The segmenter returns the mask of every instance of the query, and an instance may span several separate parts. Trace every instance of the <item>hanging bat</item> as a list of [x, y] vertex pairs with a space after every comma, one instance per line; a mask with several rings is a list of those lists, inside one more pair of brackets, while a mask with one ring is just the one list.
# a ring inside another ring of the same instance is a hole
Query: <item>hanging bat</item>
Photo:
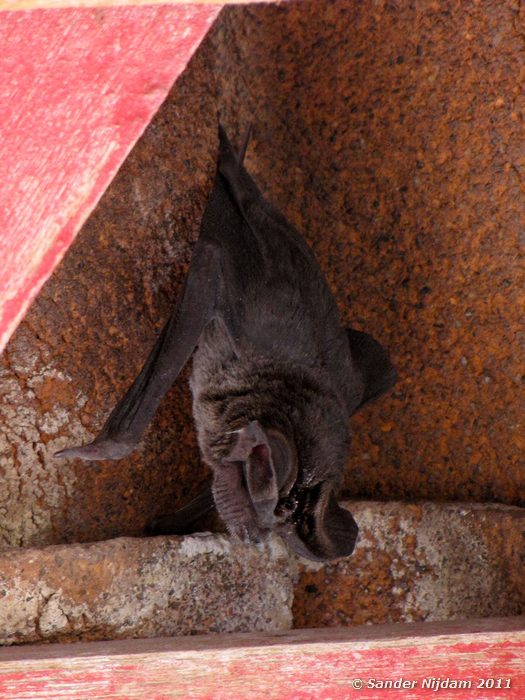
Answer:
[[171, 315], [136, 380], [111, 413], [100, 434], [91, 444], [59, 451], [56, 456], [90, 460], [119, 459], [133, 451], [163, 397], [193, 353], [191, 384], [193, 411], [201, 455], [213, 472], [212, 486], [178, 514], [162, 521], [157, 531], [178, 527], [182, 518], [193, 519], [214, 505], [232, 535], [255, 543], [274, 530], [301, 556], [320, 561], [351, 555], [359, 530], [350, 512], [340, 507], [336, 499], [350, 444], [349, 418], [354, 412], [389, 389], [397, 376], [383, 348], [369, 334], [341, 327], [334, 298], [308, 244], [261, 194], [243, 164], [249, 133], [238, 154], [219, 125], [220, 146], [214, 186], [202, 220], [187, 278]]

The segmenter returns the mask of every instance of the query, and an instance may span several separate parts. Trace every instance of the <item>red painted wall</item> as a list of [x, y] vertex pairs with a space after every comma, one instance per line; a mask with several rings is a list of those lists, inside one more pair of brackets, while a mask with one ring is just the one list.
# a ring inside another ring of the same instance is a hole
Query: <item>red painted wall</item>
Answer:
[[188, 5], [171, 6], [46, 10], [0, 13], [0, 20], [0, 124], [0, 352], [43, 284], [56, 266], [130, 150], [158, 108], [221, 9], [220, 5]]

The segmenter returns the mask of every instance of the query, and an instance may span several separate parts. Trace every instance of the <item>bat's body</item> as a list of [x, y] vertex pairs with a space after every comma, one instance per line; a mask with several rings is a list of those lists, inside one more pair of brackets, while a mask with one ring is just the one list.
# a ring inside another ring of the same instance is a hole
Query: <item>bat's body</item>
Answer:
[[[202, 456], [214, 471], [213, 495], [217, 509], [232, 533], [255, 541], [273, 529], [279, 532], [296, 552], [313, 559], [327, 559], [352, 553], [358, 529], [350, 513], [338, 506], [335, 496], [343, 471], [350, 442], [349, 417], [363, 404], [387, 390], [395, 382], [395, 373], [382, 347], [368, 335], [340, 327], [335, 301], [310, 249], [283, 217], [263, 198], [242, 164], [244, 149], [238, 157], [221, 128], [221, 144], [215, 185], [207, 206], [186, 283], [174, 311], [137, 380], [112, 413], [98, 438], [90, 445], [63, 451], [60, 455], [96, 459], [118, 458], [132, 451], [164, 395], [194, 350], [191, 384], [195, 422]], [[205, 496], [197, 504], [204, 510], [211, 500]]]

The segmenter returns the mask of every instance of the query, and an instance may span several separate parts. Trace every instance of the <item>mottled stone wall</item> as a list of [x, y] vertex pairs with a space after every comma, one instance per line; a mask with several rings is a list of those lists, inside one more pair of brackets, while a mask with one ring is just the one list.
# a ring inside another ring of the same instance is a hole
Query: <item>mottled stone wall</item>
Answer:
[[347, 495], [391, 499], [454, 499], [522, 503], [525, 387], [523, 310], [525, 303], [524, 97], [525, 13], [516, 2], [461, 3], [327, 2], [307, 1], [279, 6], [227, 8], [144, 135], [0, 359], [0, 547], [98, 539], [141, 532], [146, 520], [188, 499], [207, 477], [195, 444], [186, 371], [168, 396], [136, 454], [124, 460], [97, 464], [51, 460], [53, 450], [93, 436], [142, 363], [171, 306], [186, 270], [211, 182], [216, 152], [216, 110], [235, 136], [252, 120], [255, 137], [246, 162], [263, 189], [309, 239], [336, 295], [344, 323], [370, 331], [388, 347], [401, 376], [395, 391], [354, 419], [355, 438], [344, 487]]

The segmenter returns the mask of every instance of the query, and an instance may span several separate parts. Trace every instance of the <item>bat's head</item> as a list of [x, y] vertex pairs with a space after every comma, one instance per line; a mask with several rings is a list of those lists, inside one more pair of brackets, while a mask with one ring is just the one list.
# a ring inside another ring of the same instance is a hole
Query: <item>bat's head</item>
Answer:
[[[219, 514], [232, 534], [254, 541], [260, 540], [273, 530], [281, 534], [292, 550], [306, 558], [323, 561], [350, 555], [354, 549], [358, 528], [350, 513], [338, 505], [335, 495], [337, 480], [321, 469], [309, 469], [300, 464], [304, 455], [304, 444], [299, 452], [295, 441], [283, 431], [262, 426], [259, 421], [254, 420], [230, 434], [233, 439], [220, 467], [214, 470], [213, 492]], [[311, 456], [314, 460], [316, 451], [326, 454], [327, 449], [311, 440]]]

